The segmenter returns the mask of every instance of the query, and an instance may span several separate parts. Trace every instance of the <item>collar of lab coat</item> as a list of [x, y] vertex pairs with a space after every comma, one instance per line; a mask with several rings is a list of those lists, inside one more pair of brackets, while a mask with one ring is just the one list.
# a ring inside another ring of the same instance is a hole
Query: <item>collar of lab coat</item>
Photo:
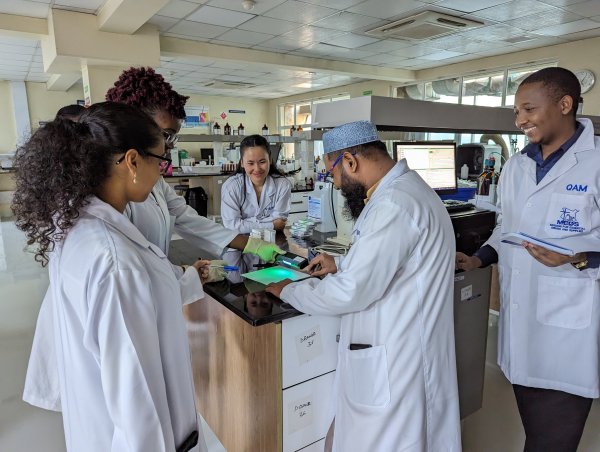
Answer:
[[[594, 134], [594, 130], [592, 122], [586, 118], [578, 118], [578, 121], [585, 127], [577, 141], [570, 147], [560, 159], [536, 186], [535, 191], [539, 190], [548, 185], [561, 175], [577, 164], [577, 154], [582, 152], [595, 151]], [[533, 179], [534, 185], [536, 182], [536, 165], [535, 161], [525, 154], [517, 154], [518, 161], [529, 178]]]
[[368, 199], [369, 203], [373, 201], [373, 199], [377, 197], [377, 194], [382, 192], [384, 190], [382, 188], [388, 185], [393, 182], [396, 178], [401, 176], [410, 170], [406, 161], [406, 159], [402, 159], [393, 166], [383, 178], [379, 180], [378, 184], [375, 184], [373, 192], [369, 194]]
[[[260, 200], [256, 201], [258, 206], [260, 206], [263, 200], [269, 201], [275, 194], [274, 186], [274, 182], [273, 178], [268, 174], [261, 192], [261, 196]], [[256, 194], [251, 180], [249, 176], [244, 173], [244, 177], [246, 178], [246, 187], [247, 199], [249, 194], [251, 199], [254, 203], [256, 199]], [[266, 196], [270, 196], [268, 200], [266, 198]]]
[[160, 248], [148, 241], [126, 216], [95, 196], [93, 196], [88, 200], [91, 202], [82, 208], [83, 212], [95, 217], [110, 225], [140, 246], [144, 248], [148, 248], [161, 258], [166, 257], [164, 253]]

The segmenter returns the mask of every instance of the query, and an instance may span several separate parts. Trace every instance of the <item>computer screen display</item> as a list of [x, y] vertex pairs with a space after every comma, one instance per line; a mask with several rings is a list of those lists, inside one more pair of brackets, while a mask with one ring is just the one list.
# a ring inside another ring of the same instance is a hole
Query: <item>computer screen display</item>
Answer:
[[430, 142], [418, 141], [414, 142], [394, 142], [394, 155], [397, 161], [406, 158], [409, 168], [417, 172], [424, 180], [427, 184], [439, 194], [451, 194], [457, 192], [457, 182], [455, 164], [456, 146], [454, 142]]

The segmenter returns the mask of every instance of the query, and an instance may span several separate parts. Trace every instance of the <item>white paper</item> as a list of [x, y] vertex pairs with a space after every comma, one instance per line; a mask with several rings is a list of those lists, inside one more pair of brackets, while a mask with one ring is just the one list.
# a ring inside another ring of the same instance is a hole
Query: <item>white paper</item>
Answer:
[[288, 433], [291, 434], [309, 426], [313, 423], [313, 396], [309, 395], [300, 399], [298, 399], [288, 404]]
[[313, 327], [296, 336], [296, 346], [299, 362], [302, 365], [314, 359], [323, 353], [323, 347], [319, 324]]
[[461, 301], [464, 301], [470, 299], [472, 296], [472, 291], [473, 287], [472, 285], [468, 285], [468, 286], [461, 288]]
[[576, 253], [573, 250], [556, 245], [544, 240], [542, 240], [521, 232], [512, 232], [510, 233], [502, 234], [501, 238], [502, 242], [511, 244], [513, 245], [522, 246], [522, 242], [526, 241], [533, 244], [554, 252], [570, 256], [572, 256]]

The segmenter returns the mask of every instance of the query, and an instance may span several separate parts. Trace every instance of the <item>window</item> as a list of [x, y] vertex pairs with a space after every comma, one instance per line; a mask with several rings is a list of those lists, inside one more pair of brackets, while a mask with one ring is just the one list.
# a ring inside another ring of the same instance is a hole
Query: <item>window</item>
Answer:
[[462, 91], [462, 104], [471, 105], [495, 107], [504, 106], [502, 101], [504, 85], [504, 72], [502, 72], [467, 78], [463, 76]]

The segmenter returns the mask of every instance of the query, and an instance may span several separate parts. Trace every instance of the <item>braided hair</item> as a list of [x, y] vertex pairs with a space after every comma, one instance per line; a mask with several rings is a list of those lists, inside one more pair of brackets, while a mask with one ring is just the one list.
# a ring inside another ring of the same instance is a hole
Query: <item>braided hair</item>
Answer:
[[181, 95], [174, 91], [169, 83], [164, 80], [163, 76], [157, 73], [151, 67], [144, 67], [136, 68], [133, 67], [123, 72], [112, 88], [107, 91], [105, 100], [115, 102], [124, 103], [141, 109], [151, 116], [160, 111], [164, 111], [168, 113], [176, 119], [185, 119], [186, 114], [184, 108], [186, 102], [189, 97]]

